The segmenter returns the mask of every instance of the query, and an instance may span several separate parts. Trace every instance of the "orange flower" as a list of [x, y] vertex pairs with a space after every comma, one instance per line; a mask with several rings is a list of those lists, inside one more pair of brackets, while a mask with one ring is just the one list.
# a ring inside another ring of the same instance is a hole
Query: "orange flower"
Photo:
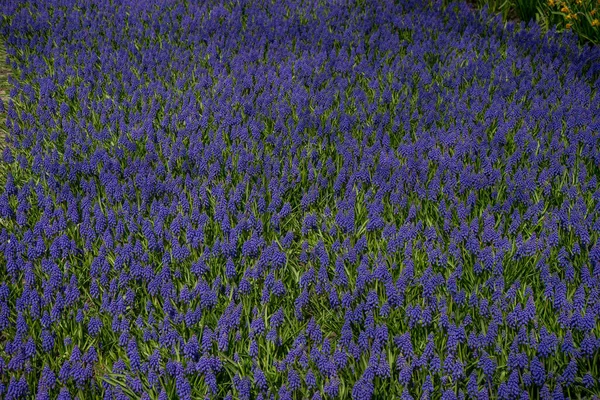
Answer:
[[569, 8], [567, 6], [563, 6], [561, 9], [561, 12], [565, 13], [569, 13]]
[[600, 21], [598, 19], [594, 19], [591, 24], [593, 27], [600, 26]]
[[568, 23], [566, 25], [566, 29], [571, 29], [572, 24]]

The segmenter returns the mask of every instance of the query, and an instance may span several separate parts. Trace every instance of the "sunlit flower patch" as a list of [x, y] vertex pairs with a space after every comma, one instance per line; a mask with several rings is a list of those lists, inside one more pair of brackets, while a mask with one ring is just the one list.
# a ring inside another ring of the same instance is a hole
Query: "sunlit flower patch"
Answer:
[[0, 177], [0, 398], [7, 399], [456, 399], [589, 398], [600, 394], [600, 67], [600, 49], [579, 47], [573, 34], [541, 36], [538, 25], [506, 26], [487, 13], [474, 13], [462, 2], [442, 9], [441, 3], [421, 1], [219, 1], [181, 2], [40, 0], [25, 2], [9, 0], [0, 6], [13, 76], [11, 98], [5, 105], [10, 136], [2, 157], [7, 173]]

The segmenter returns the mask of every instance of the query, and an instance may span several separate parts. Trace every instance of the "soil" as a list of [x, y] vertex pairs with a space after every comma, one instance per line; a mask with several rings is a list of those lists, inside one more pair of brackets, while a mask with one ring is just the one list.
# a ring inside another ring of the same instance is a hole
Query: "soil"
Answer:
[[4, 41], [0, 37], [0, 98], [4, 104], [4, 110], [0, 110], [0, 150], [6, 145], [6, 138], [8, 134], [8, 131], [6, 127], [6, 123], [8, 103], [10, 96], [10, 86], [8, 81], [11, 71], [10, 67], [6, 61], [7, 55]]

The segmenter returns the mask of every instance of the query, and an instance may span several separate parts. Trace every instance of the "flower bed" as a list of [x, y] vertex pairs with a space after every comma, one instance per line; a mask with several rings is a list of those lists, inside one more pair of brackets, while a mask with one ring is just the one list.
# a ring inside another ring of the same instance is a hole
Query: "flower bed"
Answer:
[[599, 395], [600, 370], [600, 112], [600, 49], [579, 49], [574, 35], [541, 34], [538, 25], [504, 27], [496, 16], [470, 12], [465, 3], [443, 9], [442, 3], [341, 1], [124, 2], [43, 0], [1, 4], [0, 13], [7, 16], [1, 26], [15, 78], [8, 109], [9, 145], [3, 151], [4, 174], [0, 178], [0, 398], [120, 399], [226, 399], [558, 398]]

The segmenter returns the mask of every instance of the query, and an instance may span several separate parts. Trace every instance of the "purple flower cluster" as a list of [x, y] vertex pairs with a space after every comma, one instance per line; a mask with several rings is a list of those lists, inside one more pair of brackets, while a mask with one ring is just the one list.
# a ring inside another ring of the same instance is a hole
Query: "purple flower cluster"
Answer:
[[589, 397], [600, 394], [600, 114], [600, 48], [579, 48], [573, 35], [545, 34], [534, 24], [504, 24], [484, 11], [476, 14], [461, 2], [443, 8], [440, 1], [303, 1], [123, 2], [59, 0], [7, 1], [0, 5], [0, 27], [14, 72], [6, 122], [10, 132], [0, 175], [0, 398], [317, 399], [500, 399]]

